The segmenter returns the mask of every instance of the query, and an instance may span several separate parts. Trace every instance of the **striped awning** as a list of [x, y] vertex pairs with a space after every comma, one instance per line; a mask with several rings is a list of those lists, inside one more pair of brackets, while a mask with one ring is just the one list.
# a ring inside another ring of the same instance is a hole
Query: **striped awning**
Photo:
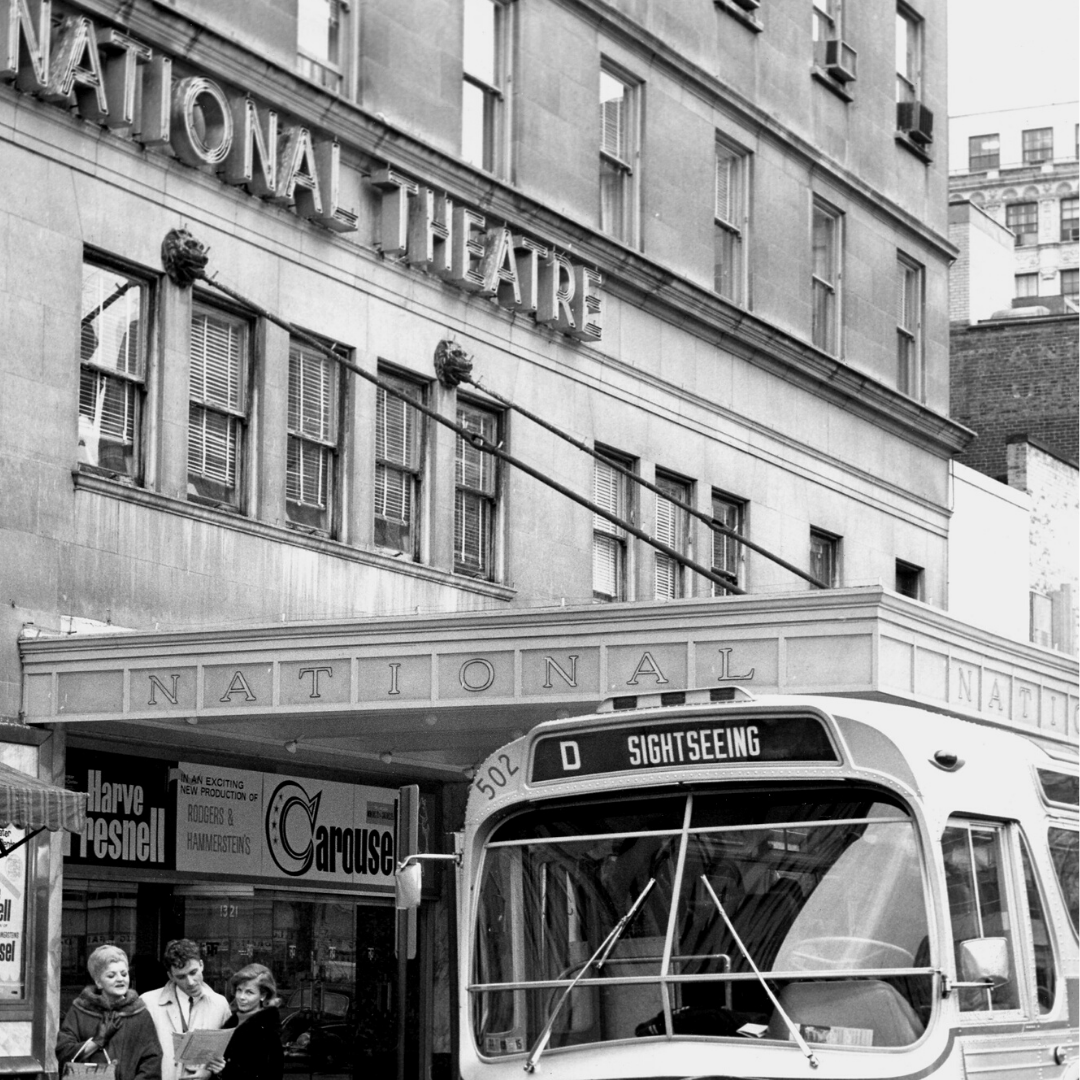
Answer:
[[19, 771], [0, 762], [0, 827], [10, 825], [36, 832], [42, 830], [79, 832], [84, 828], [87, 797], [85, 793], [70, 791]]

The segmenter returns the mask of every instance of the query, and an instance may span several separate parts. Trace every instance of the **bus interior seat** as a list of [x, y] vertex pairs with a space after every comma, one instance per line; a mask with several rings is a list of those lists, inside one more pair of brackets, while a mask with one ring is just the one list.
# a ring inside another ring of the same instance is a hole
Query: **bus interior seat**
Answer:
[[[872, 1032], [872, 1045], [877, 1047], [906, 1046], [916, 1041], [924, 1029], [921, 1021], [910, 1005], [894, 987], [879, 979], [853, 979], [847, 980], [790, 983], [781, 989], [778, 1000], [794, 1024], [828, 1028], [845, 1028]], [[790, 1034], [778, 1011], [774, 1011], [767, 1028], [767, 1038], [790, 1039]]]

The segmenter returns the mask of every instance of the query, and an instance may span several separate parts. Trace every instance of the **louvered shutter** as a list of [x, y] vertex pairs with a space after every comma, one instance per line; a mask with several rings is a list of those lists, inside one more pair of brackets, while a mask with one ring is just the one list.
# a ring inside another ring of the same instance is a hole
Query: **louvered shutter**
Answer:
[[[241, 321], [197, 310], [192, 317], [190, 355], [190, 398], [188, 438], [188, 467], [197, 494], [232, 499], [236, 493], [244, 400], [243, 367], [246, 348], [246, 327]], [[199, 478], [211, 482], [211, 488], [198, 484]]]
[[237, 424], [233, 417], [192, 404], [189, 410], [189, 443], [188, 464], [189, 472], [213, 481], [230, 489], [235, 488], [238, 440]]
[[734, 224], [734, 212], [737, 184], [736, 172], [738, 160], [732, 152], [724, 147], [718, 146], [716, 150], [716, 170], [715, 215], [717, 219], [729, 224]]
[[601, 150], [621, 160], [625, 160], [626, 92], [625, 86], [607, 73], [601, 73], [600, 125], [601, 129]]
[[[624, 479], [609, 463], [597, 460], [594, 464], [593, 485], [593, 501], [603, 508], [621, 517], [625, 517], [622, 497]], [[594, 530], [615, 535], [623, 535], [623, 529], [604, 518], [594, 514]]]
[[[656, 520], [655, 537], [680, 553], [684, 548], [685, 531], [684, 512], [665, 497], [656, 496]], [[675, 598], [681, 594], [681, 568], [677, 562], [659, 551], [656, 555], [655, 581], [657, 598]], [[685, 502], [689, 496], [685, 485], [667, 478], [657, 477], [657, 486], [671, 496]]]
[[197, 312], [193, 317], [191, 332], [190, 392], [192, 400], [238, 413], [242, 413], [242, 356], [244, 336], [244, 326], [209, 314]]
[[[455, 507], [455, 562], [460, 570], [490, 576], [497, 473], [496, 459], [459, 436], [456, 443], [455, 474], [457, 489]], [[469, 405], [460, 405], [456, 416], [460, 426], [480, 434], [488, 442], [495, 443], [498, 436], [498, 420], [495, 415]]]

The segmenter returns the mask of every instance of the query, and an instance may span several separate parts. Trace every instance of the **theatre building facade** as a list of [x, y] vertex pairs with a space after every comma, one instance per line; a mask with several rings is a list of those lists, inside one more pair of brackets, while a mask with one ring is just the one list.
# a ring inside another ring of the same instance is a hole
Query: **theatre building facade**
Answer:
[[[545, 718], [590, 712], [606, 695], [710, 685], [796, 693], [870, 693], [1032, 730], [1055, 747], [1076, 739], [1076, 659], [977, 629], [948, 611], [953, 459], [973, 434], [949, 418], [946, 164], [932, 127], [945, 114], [944, 25], [940, 4], [687, 3], [673, 6], [618, 0], [187, 0], [0, 0], [0, 761], [79, 810], [0, 858], [0, 1072], [54, 1075], [57, 1024], [86, 977], [86, 955], [107, 940], [127, 950], [138, 990], [160, 985], [162, 945], [177, 935], [199, 940], [214, 988], [251, 960], [271, 966], [289, 1009], [319, 1014], [319, 1036], [293, 1040], [294, 1066], [388, 1076], [452, 1076], [453, 874], [432, 869], [413, 936], [392, 909], [400, 788], [418, 785], [420, 848], [450, 854], [470, 783], [486, 754]], [[22, 838], [19, 825], [0, 821], [3, 851]]]

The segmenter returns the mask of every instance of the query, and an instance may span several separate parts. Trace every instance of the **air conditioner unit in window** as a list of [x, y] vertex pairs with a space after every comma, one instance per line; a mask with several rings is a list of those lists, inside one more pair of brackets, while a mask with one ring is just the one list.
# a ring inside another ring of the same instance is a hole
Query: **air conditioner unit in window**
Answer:
[[747, 11], [756, 11], [760, 6], [760, 0], [730, 0], [733, 4]]
[[920, 102], [898, 102], [897, 109], [897, 127], [914, 142], [923, 145], [929, 144], [933, 138], [933, 113]]
[[844, 41], [837, 39], [817, 43], [818, 54], [816, 59], [819, 65], [826, 70], [828, 74], [838, 82], [843, 83], [854, 81], [856, 77], [856, 51]]
[[1072, 240], [1080, 240], [1080, 228], [1076, 227], [1064, 230], [1066, 235], [1063, 239]]

